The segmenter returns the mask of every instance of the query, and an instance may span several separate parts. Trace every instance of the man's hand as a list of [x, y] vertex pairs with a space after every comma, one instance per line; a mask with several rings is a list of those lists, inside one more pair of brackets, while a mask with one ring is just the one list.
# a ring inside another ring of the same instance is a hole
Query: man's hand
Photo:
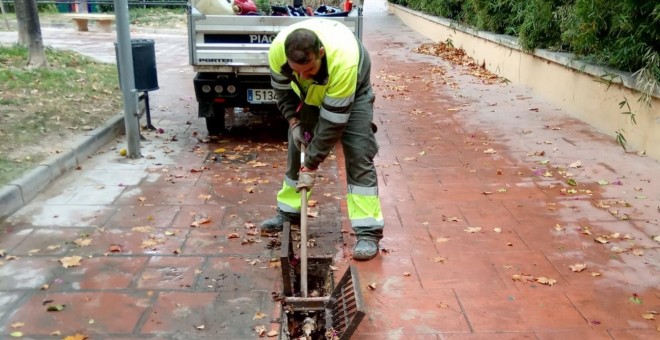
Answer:
[[301, 150], [301, 144], [304, 143], [304, 139], [301, 126], [299, 122], [297, 120], [294, 124], [290, 125], [289, 131], [290, 131], [294, 143], [299, 150]]
[[304, 167], [299, 171], [299, 176], [298, 183], [296, 188], [296, 192], [300, 192], [304, 187], [307, 191], [311, 190], [314, 184], [317, 173], [317, 171]]

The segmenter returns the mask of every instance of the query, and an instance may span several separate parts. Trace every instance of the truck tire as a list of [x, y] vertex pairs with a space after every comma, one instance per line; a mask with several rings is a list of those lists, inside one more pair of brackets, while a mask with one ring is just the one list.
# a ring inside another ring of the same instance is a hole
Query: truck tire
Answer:
[[211, 117], [206, 117], [206, 124], [209, 137], [210, 136], [217, 136], [222, 134], [226, 132], [225, 121], [225, 106], [220, 104], [213, 103], [212, 106], [213, 113]]

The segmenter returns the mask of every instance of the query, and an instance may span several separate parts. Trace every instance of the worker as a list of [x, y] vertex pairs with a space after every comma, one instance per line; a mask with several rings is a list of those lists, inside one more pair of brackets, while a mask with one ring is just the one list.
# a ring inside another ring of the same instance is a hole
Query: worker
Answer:
[[[347, 201], [348, 215], [357, 240], [353, 249], [353, 260], [370, 260], [377, 255], [383, 234], [384, 223], [378, 192], [377, 174], [373, 160], [379, 148], [375, 136], [376, 126], [373, 122], [373, 105], [375, 98], [370, 81], [371, 62], [367, 50], [348, 27], [337, 21], [315, 18], [294, 24], [282, 30], [273, 41], [269, 50], [269, 61], [272, 85], [278, 98], [278, 107], [289, 124], [287, 168], [282, 188], [277, 195], [277, 215], [261, 223], [262, 232], [270, 233], [282, 230], [285, 221], [299, 225], [301, 205], [301, 189], [306, 188], [310, 194], [320, 165], [326, 159], [337, 142], [342, 141], [347, 178]], [[301, 143], [306, 145], [305, 158], [301, 165]]]

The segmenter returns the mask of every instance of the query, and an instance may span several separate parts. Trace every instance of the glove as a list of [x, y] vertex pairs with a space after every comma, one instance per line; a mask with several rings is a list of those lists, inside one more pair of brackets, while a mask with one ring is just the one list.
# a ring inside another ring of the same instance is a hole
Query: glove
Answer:
[[303, 135], [301, 126], [299, 122], [294, 123], [296, 124], [291, 125], [289, 130], [292, 136], [293, 141], [296, 146], [300, 151], [301, 149], [301, 144], [304, 143]]
[[296, 189], [296, 192], [300, 192], [304, 187], [307, 191], [311, 190], [314, 184], [317, 173], [316, 170], [312, 170], [303, 167], [299, 173], [299, 177]]

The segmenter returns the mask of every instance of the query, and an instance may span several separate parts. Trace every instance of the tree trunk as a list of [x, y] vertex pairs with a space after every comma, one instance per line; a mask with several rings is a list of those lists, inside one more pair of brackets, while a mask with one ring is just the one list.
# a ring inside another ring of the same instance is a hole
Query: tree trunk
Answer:
[[28, 45], [27, 21], [25, 7], [25, 2], [29, 0], [14, 0], [14, 4], [16, 15], [17, 20], [18, 40], [18, 44], [23, 45]]
[[24, 0], [25, 4], [25, 12], [27, 20], [27, 30], [29, 42], [28, 45], [29, 52], [28, 67], [31, 68], [47, 67], [48, 65], [43, 44], [41, 31], [36, 0]]

